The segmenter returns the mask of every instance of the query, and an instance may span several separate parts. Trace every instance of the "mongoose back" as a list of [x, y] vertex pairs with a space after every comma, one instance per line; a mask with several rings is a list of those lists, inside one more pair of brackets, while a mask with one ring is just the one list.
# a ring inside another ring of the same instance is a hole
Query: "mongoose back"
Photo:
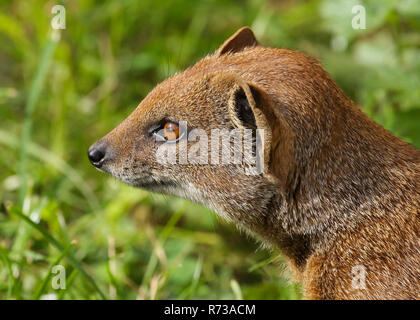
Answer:
[[[306, 299], [420, 299], [420, 190], [419, 186], [420, 152], [367, 117], [344, 93], [315, 59], [293, 50], [261, 47], [250, 28], [244, 27], [239, 30], [213, 54], [207, 56], [183, 72], [169, 78], [155, 87], [126, 120], [88, 149], [88, 155], [93, 165], [132, 186], [185, 198], [205, 205], [254, 235], [265, 244], [279, 248], [288, 259], [297, 279], [303, 283], [304, 295]], [[223, 131], [242, 133], [245, 141], [246, 132], [252, 132], [250, 153], [245, 157], [245, 148], [224, 147], [234, 139], [232, 134], [217, 152], [207, 156], [201, 147], [213, 146], [212, 133]], [[242, 154], [241, 161], [209, 161], [223, 154], [223, 150]], [[171, 153], [183, 161], [161, 161], [158, 155]], [[251, 171], [253, 158], [259, 160], [259, 170]], [[191, 155], [199, 154], [198, 160]]]

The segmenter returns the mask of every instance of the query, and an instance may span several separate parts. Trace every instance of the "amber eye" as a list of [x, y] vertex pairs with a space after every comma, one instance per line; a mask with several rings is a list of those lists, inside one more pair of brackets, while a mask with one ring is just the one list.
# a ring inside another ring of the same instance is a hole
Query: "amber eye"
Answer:
[[163, 129], [163, 133], [164, 137], [167, 141], [173, 141], [178, 139], [179, 137], [179, 128], [178, 124], [171, 122], [166, 122], [164, 125]]
[[173, 122], [168, 121], [166, 122], [165, 122], [162, 129], [159, 134], [160, 137], [167, 141], [174, 141], [178, 139], [179, 137], [179, 125]]
[[155, 138], [157, 142], [168, 142], [175, 143], [182, 139], [186, 133], [186, 126], [184, 129], [184, 125], [169, 120], [165, 120], [149, 129], [149, 133]]

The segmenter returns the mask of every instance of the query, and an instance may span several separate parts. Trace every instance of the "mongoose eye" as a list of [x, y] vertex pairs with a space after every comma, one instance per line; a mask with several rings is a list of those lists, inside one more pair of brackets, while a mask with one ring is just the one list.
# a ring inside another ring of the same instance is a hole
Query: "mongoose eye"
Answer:
[[174, 141], [178, 139], [179, 137], [179, 125], [173, 122], [172, 122], [169, 121], [165, 123], [163, 127], [163, 135], [166, 141]]
[[168, 120], [166, 120], [159, 125], [159, 127], [153, 130], [153, 136], [155, 137], [157, 141], [162, 142], [176, 142], [180, 140], [183, 136], [184, 130], [181, 129], [179, 124], [175, 122]]

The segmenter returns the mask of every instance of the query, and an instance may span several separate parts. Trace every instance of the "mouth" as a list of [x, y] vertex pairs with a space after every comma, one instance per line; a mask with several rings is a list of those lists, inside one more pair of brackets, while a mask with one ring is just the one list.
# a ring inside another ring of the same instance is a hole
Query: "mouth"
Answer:
[[155, 192], [164, 191], [175, 188], [177, 184], [174, 181], [157, 179], [150, 177], [144, 177], [140, 178], [136, 178], [129, 181], [123, 180], [128, 184], [138, 188], [144, 189]]
[[171, 193], [180, 187], [178, 183], [166, 177], [154, 176], [150, 174], [143, 172], [141, 175], [133, 176], [116, 172], [106, 166], [102, 166], [101, 168], [97, 168], [99, 171], [107, 173], [128, 185], [137, 188], [139, 188], [153, 192], [162, 193]]

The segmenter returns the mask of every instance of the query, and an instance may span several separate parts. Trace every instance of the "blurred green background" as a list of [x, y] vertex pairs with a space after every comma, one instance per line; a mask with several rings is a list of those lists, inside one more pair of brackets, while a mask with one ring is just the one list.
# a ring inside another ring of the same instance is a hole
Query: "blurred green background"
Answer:
[[[318, 58], [342, 88], [368, 115], [405, 140], [420, 148], [420, 3], [416, 0], [384, 0], [264, 1], [216, 0], [195, 1], [143, 0], [96, 1], [92, 0], [52, 1], [2, 1], [0, 9], [0, 298], [19, 299], [57, 298], [62, 299], [226, 299], [301, 299], [300, 285], [290, 282], [281, 254], [260, 248], [258, 243], [219, 219], [207, 209], [179, 199], [161, 196], [130, 188], [93, 168], [86, 157], [87, 147], [122, 121], [158, 82], [190, 65], [215, 49], [241, 26], [250, 25], [263, 45], [296, 49]], [[51, 27], [52, 7], [60, 3], [66, 8], [66, 29], [54, 34]], [[352, 6], [362, 3], [366, 9], [366, 30], [352, 30]], [[58, 264], [66, 267], [66, 290], [54, 290], [52, 267]]]

